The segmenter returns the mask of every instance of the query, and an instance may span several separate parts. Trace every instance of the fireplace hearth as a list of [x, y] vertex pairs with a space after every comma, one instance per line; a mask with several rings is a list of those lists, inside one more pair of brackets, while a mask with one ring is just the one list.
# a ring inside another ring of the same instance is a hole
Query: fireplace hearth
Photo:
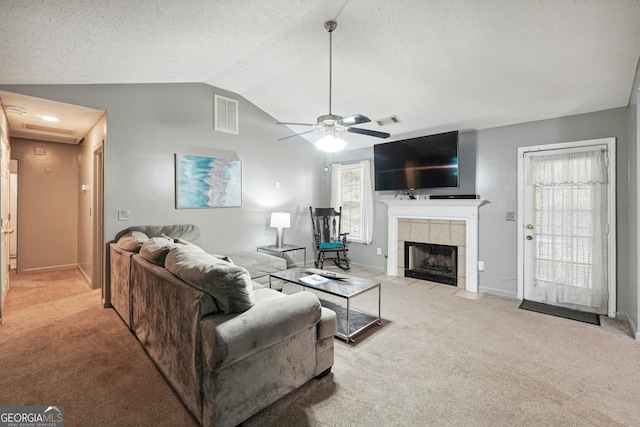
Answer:
[[449, 285], [456, 286], [458, 281], [457, 266], [458, 255], [457, 254], [457, 246], [442, 245], [427, 243], [405, 241], [404, 255], [405, 265], [405, 277], [409, 277], [431, 281]]

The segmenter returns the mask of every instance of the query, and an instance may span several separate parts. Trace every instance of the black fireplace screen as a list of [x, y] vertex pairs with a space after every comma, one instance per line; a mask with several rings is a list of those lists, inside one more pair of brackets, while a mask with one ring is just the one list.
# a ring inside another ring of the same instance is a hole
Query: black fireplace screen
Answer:
[[457, 246], [439, 245], [435, 244], [405, 241], [405, 277], [411, 277], [450, 285], [457, 286]]

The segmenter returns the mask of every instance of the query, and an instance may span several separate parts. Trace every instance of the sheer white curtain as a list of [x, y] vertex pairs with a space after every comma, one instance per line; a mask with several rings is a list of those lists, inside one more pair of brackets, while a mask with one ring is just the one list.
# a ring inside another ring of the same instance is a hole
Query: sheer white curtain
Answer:
[[373, 190], [371, 174], [371, 162], [368, 160], [362, 160], [360, 164], [362, 171], [362, 209], [361, 213], [362, 229], [362, 243], [369, 244], [372, 242], [373, 228], [373, 218], [374, 214], [373, 209]]
[[536, 240], [534, 289], [543, 302], [602, 314], [607, 312], [607, 193], [606, 155], [602, 150], [586, 152], [536, 157], [532, 157]]
[[331, 205], [334, 209], [338, 209], [342, 204], [342, 164], [338, 163], [333, 163], [331, 170]]
[[[367, 244], [372, 243], [373, 227], [373, 190], [371, 172], [371, 162], [367, 160], [358, 161], [361, 173], [361, 206], [360, 210], [361, 228], [361, 235], [360, 239], [355, 240], [351, 238], [350, 240]], [[343, 180], [343, 164], [339, 163], [332, 164], [331, 175], [331, 206], [337, 209], [342, 206]]]

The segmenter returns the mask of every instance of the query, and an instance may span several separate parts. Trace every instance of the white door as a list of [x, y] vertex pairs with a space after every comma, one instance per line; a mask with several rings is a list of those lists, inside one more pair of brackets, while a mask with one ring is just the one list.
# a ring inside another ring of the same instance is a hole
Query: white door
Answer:
[[595, 313], [615, 315], [615, 236], [608, 232], [615, 216], [615, 177], [608, 161], [612, 144], [599, 144], [593, 141], [584, 141], [582, 145], [578, 143], [542, 146], [521, 153], [521, 222], [520, 247], [522, 258], [522, 289], [518, 296], [524, 299]]
[[10, 227], [9, 209], [10, 193], [10, 171], [9, 164], [10, 158], [8, 146], [0, 134], [0, 149], [1, 153], [0, 160], [0, 227], [1, 231], [0, 236], [0, 322], [1, 322], [4, 307], [9, 286], [9, 267], [10, 245], [9, 241], [12, 231]]

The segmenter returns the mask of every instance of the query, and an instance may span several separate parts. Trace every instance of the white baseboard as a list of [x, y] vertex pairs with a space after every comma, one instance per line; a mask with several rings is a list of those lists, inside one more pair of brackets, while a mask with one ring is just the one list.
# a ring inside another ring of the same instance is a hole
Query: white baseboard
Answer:
[[501, 289], [492, 288], [481, 286], [478, 290], [478, 292], [497, 296], [510, 299], [518, 299], [517, 297], [517, 293], [515, 292], [506, 291]]
[[80, 265], [77, 266], [77, 267], [80, 272], [90, 286], [93, 288], [92, 279], [91, 279]]
[[79, 269], [78, 264], [68, 264], [66, 265], [62, 265], [42, 267], [26, 269], [22, 269], [21, 273], [27, 274], [47, 272], [54, 271], [66, 270], [71, 269]]
[[357, 263], [351, 262], [350, 265], [352, 267], [356, 267], [374, 271], [379, 273], [380, 274], [386, 274], [386, 267], [384, 268], [368, 265]]
[[616, 318], [620, 320], [625, 321], [627, 322], [631, 330], [632, 336], [634, 336], [636, 340], [640, 341], [640, 332], [638, 331], [631, 318], [627, 313], [621, 312], [617, 312], [616, 314]]

